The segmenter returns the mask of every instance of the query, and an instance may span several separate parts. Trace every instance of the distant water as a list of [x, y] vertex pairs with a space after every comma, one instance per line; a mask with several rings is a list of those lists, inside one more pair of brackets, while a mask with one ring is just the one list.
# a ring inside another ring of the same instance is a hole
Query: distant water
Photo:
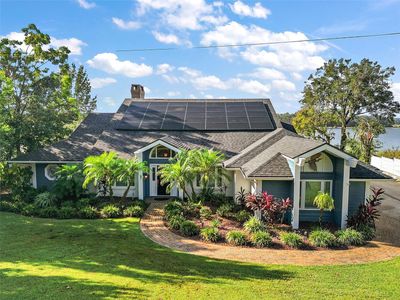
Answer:
[[[390, 128], [384, 128], [386, 129], [386, 133], [379, 136], [378, 140], [383, 143], [381, 150], [382, 149], [400, 148], [400, 128], [394, 128], [388, 127]], [[340, 143], [340, 139], [341, 135], [340, 132], [340, 128], [335, 128], [333, 129], [335, 136], [332, 142], [333, 145], [339, 145]], [[353, 136], [354, 132], [352, 128], [351, 128], [347, 130], [348, 136]]]

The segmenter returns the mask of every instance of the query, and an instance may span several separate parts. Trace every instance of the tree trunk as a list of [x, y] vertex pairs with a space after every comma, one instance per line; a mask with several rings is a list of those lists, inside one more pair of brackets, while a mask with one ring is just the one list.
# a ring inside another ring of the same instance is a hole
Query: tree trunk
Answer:
[[109, 188], [108, 186], [109, 190], [109, 195], [110, 201], [113, 201], [113, 193], [112, 184], [109, 184]]
[[347, 139], [347, 131], [346, 133], [347, 125], [344, 123], [342, 123], [341, 128], [341, 137], [340, 146], [340, 150], [344, 151], [346, 145]]
[[131, 184], [129, 181], [128, 184], [127, 188], [124, 192], [122, 196], [122, 202], [126, 202], [126, 200], [129, 190], [131, 186]]
[[322, 227], [322, 222], [323, 210], [321, 209], [320, 211], [319, 222], [321, 229]]

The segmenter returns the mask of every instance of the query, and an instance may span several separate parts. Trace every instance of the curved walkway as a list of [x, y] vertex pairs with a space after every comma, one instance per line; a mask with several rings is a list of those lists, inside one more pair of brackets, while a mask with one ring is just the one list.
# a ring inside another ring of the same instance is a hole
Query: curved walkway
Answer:
[[140, 224], [142, 232], [153, 241], [161, 245], [177, 250], [197, 255], [220, 259], [225, 259], [245, 262], [282, 265], [286, 264], [297, 265], [330, 265], [347, 264], [364, 263], [377, 261], [388, 260], [400, 255], [400, 248], [392, 245], [380, 242], [371, 242], [365, 246], [354, 248], [347, 250], [321, 250], [317, 251], [297, 250], [262, 249], [254, 248], [236, 247], [220, 244], [205, 243], [201, 241], [189, 239], [178, 235], [172, 232], [164, 225], [163, 218], [163, 208], [166, 203], [165, 201], [152, 201]]

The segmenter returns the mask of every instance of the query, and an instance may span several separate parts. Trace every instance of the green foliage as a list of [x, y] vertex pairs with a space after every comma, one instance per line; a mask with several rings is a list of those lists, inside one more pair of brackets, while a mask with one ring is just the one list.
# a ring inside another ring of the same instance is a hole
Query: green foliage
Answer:
[[0, 185], [2, 189], [10, 191], [13, 197], [16, 201], [20, 201], [27, 200], [27, 193], [32, 194], [31, 190], [33, 189], [31, 182], [32, 175], [32, 171], [30, 167], [14, 164], [10, 166], [6, 165], [7, 164], [2, 164], [1, 170], [2, 182], [0, 182]]
[[319, 192], [313, 201], [314, 205], [320, 210], [320, 215], [319, 219], [320, 227], [322, 224], [322, 219], [323, 211], [328, 210], [326, 211], [330, 211], [334, 209], [334, 199], [329, 195], [331, 194], [327, 193]]
[[252, 214], [245, 210], [241, 210], [235, 214], [235, 218], [238, 222], [243, 223], [247, 221], [247, 220], [251, 218]]
[[257, 247], [266, 247], [272, 245], [272, 238], [270, 234], [268, 232], [264, 231], [255, 231], [251, 236], [250, 240], [253, 245]]
[[216, 213], [218, 216], [225, 217], [230, 217], [232, 215], [233, 211], [234, 208], [232, 204], [226, 203], [227, 204], [222, 204], [221, 206], [217, 208]]
[[34, 24], [30, 24], [22, 30], [24, 37], [23, 41], [13, 40], [3, 37], [0, 42], [0, 155], [0, 159], [9, 159], [19, 155], [24, 152], [28, 152], [50, 144], [68, 135], [82, 118], [85, 115], [95, 107], [95, 99], [90, 99], [90, 82], [83, 67], [76, 72], [75, 67], [68, 65], [68, 56], [70, 52], [66, 46], [56, 48], [50, 46], [51, 40], [50, 36], [41, 32]]
[[194, 222], [187, 220], [183, 222], [182, 222], [180, 227], [180, 231], [183, 235], [188, 236], [194, 236], [199, 234], [199, 228]]
[[20, 211], [21, 214], [27, 216], [33, 216], [37, 215], [37, 207], [33, 204], [26, 204], [25, 207], [24, 205]]
[[299, 248], [303, 246], [303, 240], [302, 236], [294, 232], [282, 232], [280, 235], [280, 239], [283, 243], [289, 247], [294, 248]]
[[58, 211], [58, 218], [63, 219], [67, 219], [76, 218], [78, 214], [77, 210], [73, 207], [67, 206], [63, 206], [65, 207], [61, 207]]
[[394, 149], [389, 149], [378, 151], [375, 155], [379, 157], [384, 157], [394, 159], [392, 158], [400, 159], [400, 148], [392, 148]]
[[116, 174], [118, 182], [125, 182], [127, 187], [122, 196], [122, 198], [124, 201], [127, 197], [130, 187], [134, 185], [136, 176], [139, 171], [148, 172], [148, 169], [146, 165], [146, 162], [141, 162], [135, 157], [134, 157], [130, 159], [123, 159], [119, 158], [117, 162], [117, 174]]
[[203, 206], [202, 208], [201, 206], [200, 213], [200, 217], [204, 219], [211, 219], [212, 215], [212, 211], [209, 207]]
[[373, 239], [374, 239], [376, 232], [375, 233], [375, 228], [372, 226], [364, 224], [361, 224], [355, 229], [362, 234], [363, 238], [365, 241], [369, 241]]
[[57, 202], [55, 195], [49, 192], [45, 192], [38, 194], [35, 198], [35, 199], [34, 203], [36, 207], [42, 208], [51, 207], [55, 206]]
[[219, 233], [219, 231], [217, 227], [206, 227], [202, 229], [201, 230], [200, 235], [203, 240], [207, 242], [217, 242], [221, 237]]
[[170, 217], [168, 221], [169, 226], [173, 229], [178, 230], [181, 228], [181, 224], [187, 220], [181, 215], [174, 215]]
[[0, 201], [0, 211], [10, 212], [14, 212], [15, 213], [19, 212], [19, 209], [17, 203], [12, 202], [4, 200], [2, 201]]
[[56, 180], [53, 187], [53, 191], [57, 198], [61, 200], [70, 199], [77, 199], [84, 193], [83, 184], [84, 181], [83, 168], [81, 164], [66, 164], [60, 166], [57, 170], [55, 174], [56, 176]]
[[342, 245], [348, 246], [352, 245], [355, 246], [359, 246], [365, 244], [365, 241], [362, 233], [357, 231], [353, 229], [348, 228], [344, 230], [340, 230], [336, 232], [337, 242]]
[[[358, 63], [352, 63], [350, 59], [331, 59], [309, 77], [303, 92], [302, 109], [309, 109], [314, 108], [317, 110], [315, 116], [317, 118], [326, 114], [330, 114], [330, 118], [336, 122], [341, 128], [341, 138], [340, 149], [345, 149], [347, 138], [346, 129], [349, 123], [359, 116], [367, 113], [377, 117], [392, 120], [396, 113], [400, 112], [400, 103], [394, 100], [393, 94], [391, 90], [391, 77], [394, 73], [394, 68], [382, 68], [377, 62], [373, 62], [367, 59], [363, 59]], [[324, 131], [327, 123], [323, 122], [321, 126]], [[318, 122], [314, 123], [318, 128]]]
[[245, 232], [233, 230], [231, 231], [229, 231], [226, 235], [226, 239], [228, 243], [233, 245], [240, 246], [246, 245], [247, 241]]
[[142, 207], [138, 205], [131, 205], [133, 206], [129, 206], [123, 210], [123, 215], [126, 217], [141, 217], [144, 215], [144, 211]]
[[46, 207], [37, 209], [37, 213], [39, 217], [46, 218], [57, 218], [58, 216], [58, 210], [56, 207], [50, 206], [51, 207]]
[[172, 216], [183, 215], [184, 209], [182, 203], [176, 200], [169, 202], [164, 208], [164, 213], [167, 220], [169, 220]]
[[213, 219], [211, 222], [211, 226], [214, 227], [219, 228], [217, 227], [221, 226], [221, 223], [219, 219]]
[[80, 218], [89, 219], [94, 219], [98, 218], [100, 214], [97, 208], [87, 205], [89, 206], [82, 207], [79, 209], [78, 214]]
[[312, 231], [309, 236], [310, 243], [314, 246], [319, 247], [332, 247], [337, 245], [337, 241], [335, 235], [328, 230], [322, 229], [318, 229]]
[[109, 205], [104, 206], [100, 211], [101, 216], [105, 218], [116, 218], [122, 216], [122, 212], [121, 212], [120, 208], [112, 204], [107, 204]]
[[258, 231], [262, 231], [265, 229], [265, 225], [262, 222], [262, 221], [253, 216], [249, 220], [245, 222], [243, 226], [246, 231], [250, 233], [253, 233]]

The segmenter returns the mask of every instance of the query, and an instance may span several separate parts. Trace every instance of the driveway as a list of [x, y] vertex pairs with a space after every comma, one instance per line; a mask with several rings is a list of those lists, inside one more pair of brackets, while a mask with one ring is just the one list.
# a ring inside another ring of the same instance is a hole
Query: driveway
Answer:
[[399, 245], [400, 245], [400, 181], [395, 182], [372, 182], [370, 186], [376, 186], [381, 187], [385, 190], [384, 199], [380, 208], [381, 216], [377, 223], [377, 240], [393, 243]]

